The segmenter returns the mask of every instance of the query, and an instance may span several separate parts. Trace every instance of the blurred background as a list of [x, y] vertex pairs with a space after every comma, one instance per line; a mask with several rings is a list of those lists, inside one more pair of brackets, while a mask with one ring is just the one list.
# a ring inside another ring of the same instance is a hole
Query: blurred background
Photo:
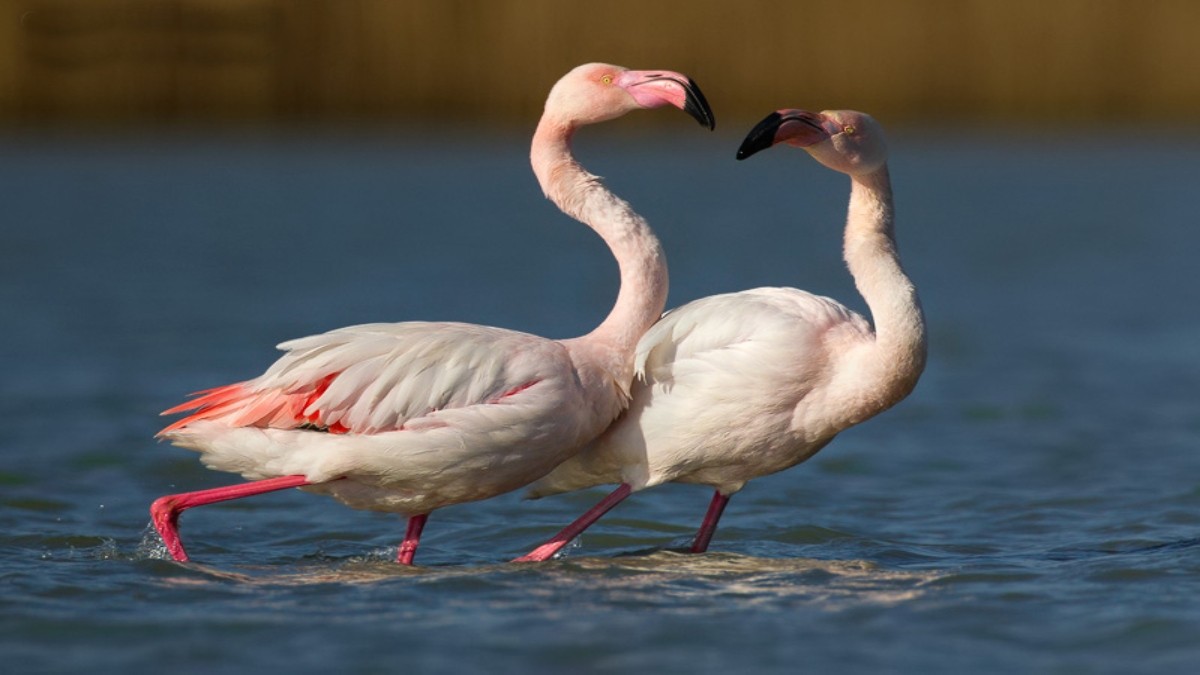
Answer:
[[0, 0], [0, 123], [11, 125], [75, 125], [347, 123], [368, 121], [393, 124], [416, 118], [467, 119], [479, 124], [532, 123], [553, 80], [575, 64], [598, 59], [632, 67], [670, 68], [691, 74], [704, 88], [719, 116], [755, 116], [782, 104], [868, 109], [890, 122], [995, 124], [1029, 126], [1120, 123], [1193, 124], [1200, 118], [1200, 4], [1189, 0], [860, 0], [855, 2], [744, 0], [606, 0], [585, 3], [533, 0]]

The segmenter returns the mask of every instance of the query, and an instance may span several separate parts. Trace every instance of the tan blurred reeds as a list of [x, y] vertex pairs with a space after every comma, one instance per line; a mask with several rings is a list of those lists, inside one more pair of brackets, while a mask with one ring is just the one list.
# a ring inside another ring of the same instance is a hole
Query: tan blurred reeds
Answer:
[[586, 2], [543, 0], [0, 0], [0, 122], [23, 125], [78, 123], [129, 124], [192, 122], [387, 122], [440, 116], [483, 123], [527, 123], [538, 114], [548, 86], [573, 64], [600, 59], [634, 67], [673, 68], [695, 76], [721, 118], [754, 118], [779, 106], [856, 107], [899, 121], [1032, 125], [1122, 122], [1193, 124], [1200, 120], [1200, 2], [1185, 0], [864, 0], [853, 2], [758, 0], [621, 0]]

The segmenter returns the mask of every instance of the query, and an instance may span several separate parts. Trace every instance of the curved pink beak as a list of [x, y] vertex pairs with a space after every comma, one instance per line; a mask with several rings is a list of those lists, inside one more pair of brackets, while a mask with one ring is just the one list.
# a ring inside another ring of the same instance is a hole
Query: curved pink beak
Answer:
[[679, 73], [670, 71], [647, 71], [629, 70], [618, 76], [617, 85], [625, 89], [642, 107], [651, 108], [672, 105], [688, 113], [702, 125], [711, 130], [715, 128], [715, 117], [707, 101], [697, 85], [688, 77]]
[[736, 159], [741, 160], [781, 142], [785, 142], [801, 147], [807, 147], [828, 139], [832, 134], [825, 126], [827, 121], [824, 115], [801, 109], [783, 109], [769, 114], [750, 131], [737, 151]]

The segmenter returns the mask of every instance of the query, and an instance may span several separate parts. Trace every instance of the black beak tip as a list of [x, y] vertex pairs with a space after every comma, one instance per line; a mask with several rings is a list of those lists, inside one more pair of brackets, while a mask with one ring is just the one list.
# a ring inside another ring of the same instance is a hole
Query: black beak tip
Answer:
[[703, 126], [711, 130], [715, 130], [715, 117], [705, 97], [696, 83], [689, 80], [685, 85], [686, 94], [685, 105], [685, 111], [692, 116]]
[[738, 149], [736, 156], [737, 160], [743, 160], [757, 153], [770, 147], [774, 144], [775, 135], [783, 119], [779, 112], [772, 112], [756, 125], [747, 135]]

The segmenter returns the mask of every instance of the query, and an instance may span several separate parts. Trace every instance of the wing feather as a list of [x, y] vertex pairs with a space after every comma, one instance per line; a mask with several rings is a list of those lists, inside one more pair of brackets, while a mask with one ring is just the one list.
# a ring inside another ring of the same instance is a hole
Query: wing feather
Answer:
[[[635, 355], [635, 371], [642, 380], [667, 385], [674, 379], [690, 373], [694, 369], [761, 367], [771, 369], [785, 369], [786, 365], [771, 361], [778, 356], [798, 353], [797, 347], [807, 343], [815, 345], [832, 326], [848, 326], [869, 336], [870, 329], [865, 319], [831, 299], [790, 288], [758, 288], [745, 291], [706, 297], [670, 311], [646, 333], [639, 343]], [[788, 349], [771, 350], [768, 345], [773, 342]]]
[[395, 324], [364, 324], [281, 343], [278, 347], [286, 352], [260, 378], [200, 393], [197, 398], [169, 412], [197, 411], [167, 428], [161, 434], [200, 419], [220, 419], [229, 425], [287, 428], [309, 425], [358, 433], [376, 433], [404, 428], [406, 424], [440, 410], [491, 403], [571, 367], [568, 355], [560, 343], [524, 333], [496, 328], [455, 323], [410, 322]]

